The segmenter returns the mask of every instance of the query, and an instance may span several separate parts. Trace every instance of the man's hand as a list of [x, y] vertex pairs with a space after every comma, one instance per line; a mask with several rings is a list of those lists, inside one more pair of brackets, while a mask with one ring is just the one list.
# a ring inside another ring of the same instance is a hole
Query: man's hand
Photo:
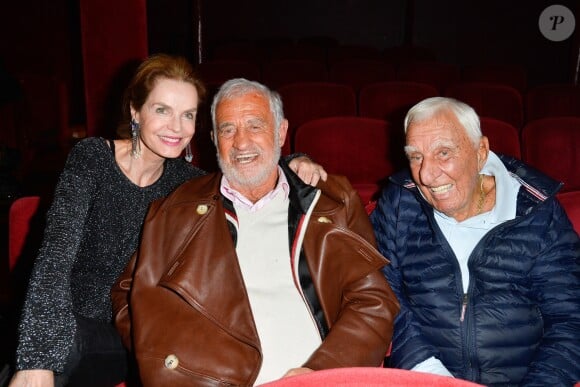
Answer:
[[289, 165], [292, 170], [307, 184], [314, 186], [316, 186], [320, 179], [326, 181], [327, 177], [327, 173], [322, 166], [314, 162], [309, 158], [305, 156], [297, 157], [290, 161]]
[[301, 368], [294, 368], [289, 370], [283, 377], [283, 378], [291, 376], [294, 376], [307, 373], [313, 372], [313, 370], [309, 368], [303, 367], [299, 367]]
[[54, 376], [53, 371], [49, 370], [39, 369], [35, 369], [31, 370], [23, 370], [17, 371], [10, 381], [9, 387], [54, 387]]

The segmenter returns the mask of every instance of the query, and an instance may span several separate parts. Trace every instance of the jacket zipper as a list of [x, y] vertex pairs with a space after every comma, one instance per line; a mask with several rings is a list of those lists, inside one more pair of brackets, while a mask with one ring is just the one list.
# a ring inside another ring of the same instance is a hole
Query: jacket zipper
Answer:
[[466, 312], [468, 301], [468, 294], [466, 293], [463, 294], [462, 303], [460, 317], [460, 322], [464, 322]]

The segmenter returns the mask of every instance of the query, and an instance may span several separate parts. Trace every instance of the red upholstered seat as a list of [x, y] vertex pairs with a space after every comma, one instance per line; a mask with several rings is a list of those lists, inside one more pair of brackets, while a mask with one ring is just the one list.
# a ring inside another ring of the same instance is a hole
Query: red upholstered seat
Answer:
[[364, 87], [360, 90], [358, 99], [359, 115], [363, 117], [368, 117], [389, 120], [396, 128], [396, 130], [403, 130], [402, 124], [404, 116], [411, 107], [422, 100], [431, 97], [439, 95], [438, 91], [434, 86], [427, 84], [408, 81], [391, 81], [371, 84]]
[[270, 48], [269, 61], [290, 60], [302, 60], [313, 61], [326, 64], [327, 51], [324, 47], [317, 45], [295, 42], [288, 42], [290, 43], [277, 45]]
[[329, 71], [329, 81], [339, 83], [350, 85], [357, 91], [368, 84], [380, 82], [390, 81], [395, 79], [395, 66], [391, 63], [379, 60], [359, 59], [351, 59], [338, 62], [333, 64]]
[[451, 85], [457, 83], [460, 79], [460, 71], [458, 66], [453, 64], [434, 61], [412, 61], [400, 64], [397, 77], [400, 80], [407, 81], [411, 81], [430, 84], [436, 88], [441, 94]]
[[527, 86], [527, 72], [524, 66], [514, 64], [476, 64], [465, 67], [462, 73], [462, 80], [468, 82], [478, 82], [497, 83], [513, 87], [521, 93], [526, 92]]
[[283, 154], [289, 154], [293, 149], [293, 140], [295, 129], [300, 125], [310, 120], [333, 116], [352, 115], [356, 115], [356, 93], [350, 86], [326, 82], [301, 82], [287, 85], [279, 88], [278, 91], [281, 96], [284, 107], [284, 113], [289, 122], [289, 130], [286, 141], [283, 148]]
[[347, 60], [358, 60], [362, 59], [369, 60], [381, 60], [381, 53], [376, 47], [367, 45], [346, 44], [344, 45], [339, 45], [328, 48], [328, 61], [329, 67], [332, 67], [335, 63]]
[[474, 82], [466, 82], [452, 85], [447, 88], [445, 95], [459, 100], [468, 104], [475, 109], [478, 115], [495, 118], [509, 123], [519, 129], [523, 126], [523, 100], [521, 94], [517, 90], [512, 87], [494, 83]]
[[580, 191], [570, 191], [566, 192], [561, 192], [556, 195], [561, 204], [564, 208], [567, 214], [573, 225], [576, 232], [580, 235]]
[[496, 153], [508, 155], [516, 158], [521, 159], [521, 148], [519, 130], [509, 123], [488, 117], [480, 117], [481, 128], [483, 135], [488, 137], [490, 144], [490, 149]]
[[437, 54], [431, 49], [426, 47], [406, 44], [406, 45], [391, 47], [385, 49], [382, 56], [386, 60], [392, 61], [399, 64], [403, 64], [416, 61], [431, 61], [429, 62], [437, 61]]
[[40, 206], [40, 196], [27, 196], [16, 199], [11, 205], [9, 211], [9, 225], [8, 229], [9, 233], [8, 239], [9, 255], [9, 271], [13, 270], [24, 249], [32, 224], [33, 219]]
[[264, 60], [266, 55], [263, 49], [256, 44], [256, 42], [243, 40], [244, 41], [235, 41], [223, 42], [215, 44], [210, 53], [208, 59], [212, 61], [218, 61], [222, 60], [231, 61], [237, 61], [259, 63]]
[[275, 60], [264, 63], [262, 67], [262, 80], [264, 84], [271, 88], [276, 89], [284, 85], [300, 82], [327, 81], [327, 70], [325, 64], [319, 61], [307, 60], [289, 59], [287, 60]]
[[554, 117], [535, 120], [526, 124], [522, 131], [522, 158], [526, 162], [555, 179], [565, 182], [562, 191], [580, 190], [580, 174], [578, 168], [580, 164], [580, 117]]
[[526, 95], [526, 121], [529, 122], [541, 118], [563, 116], [580, 116], [580, 86], [571, 84], [543, 84], [535, 87], [529, 90]]
[[8, 211], [8, 260], [7, 264], [0, 273], [0, 302], [10, 301], [24, 294], [28, 281], [29, 273], [38, 250], [39, 249], [44, 227], [44, 211], [45, 207], [41, 205], [40, 197], [36, 196], [27, 196], [16, 199], [12, 203]]
[[235, 78], [242, 77], [250, 80], [259, 81], [261, 77], [259, 67], [256, 63], [236, 60], [216, 60], [199, 63], [196, 67], [196, 70], [199, 74], [203, 82], [207, 84], [211, 88], [219, 88], [221, 84], [230, 79]]
[[[391, 135], [389, 123], [383, 120], [352, 116], [346, 117], [342, 116], [319, 119], [304, 123], [297, 128], [295, 136], [295, 151], [306, 153], [326, 168], [327, 172], [346, 176], [359, 193], [363, 203], [367, 203], [380, 188], [383, 179], [397, 169], [393, 155], [396, 151], [391, 148], [396, 146]], [[398, 153], [403, 154], [402, 146]]]
[[482, 385], [460, 379], [430, 374], [398, 369], [373, 367], [354, 367], [352, 368], [342, 368], [323, 370], [281, 379], [261, 385], [263, 387], [292, 387], [296, 386], [305, 387], [382, 387], [386, 386], [395, 387], [416, 387], [420, 386], [439, 387], [476, 387]]

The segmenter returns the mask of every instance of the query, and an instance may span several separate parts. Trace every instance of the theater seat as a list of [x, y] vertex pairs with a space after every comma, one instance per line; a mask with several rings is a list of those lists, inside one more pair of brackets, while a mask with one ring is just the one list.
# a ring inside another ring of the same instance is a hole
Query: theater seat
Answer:
[[322, 370], [285, 378], [261, 385], [263, 387], [369, 387], [417, 387], [421, 386], [438, 387], [476, 387], [482, 385], [460, 379], [431, 374], [398, 369], [373, 367], [354, 367], [350, 368], [341, 368]]
[[521, 148], [519, 130], [509, 123], [488, 117], [480, 117], [482, 133], [489, 139], [490, 149], [496, 153], [508, 155], [516, 158], [521, 159]]
[[580, 174], [578, 170], [580, 163], [580, 117], [556, 117], [535, 120], [526, 124], [522, 131], [522, 159], [526, 162], [555, 179], [564, 182], [563, 192], [567, 191], [580, 190]]
[[518, 129], [522, 128], [524, 111], [522, 97], [519, 91], [509, 86], [494, 83], [474, 82], [465, 82], [452, 85], [445, 91], [445, 96], [457, 99], [468, 104], [475, 109], [478, 115], [490, 117], [504, 121], [512, 125]]
[[23, 251], [28, 238], [32, 235], [28, 234], [33, 227], [32, 222], [40, 206], [40, 196], [27, 196], [16, 199], [11, 205], [9, 211], [8, 241], [9, 253], [9, 271], [12, 271], [16, 265]]
[[264, 63], [262, 67], [262, 82], [270, 88], [277, 89], [284, 85], [300, 82], [315, 82], [327, 80], [327, 69], [324, 63], [317, 61], [302, 59], [287, 59], [285, 60], [274, 60]]
[[422, 100], [431, 97], [439, 96], [437, 89], [433, 86], [428, 84], [409, 81], [389, 81], [370, 84], [362, 88], [359, 93], [358, 102], [360, 116], [365, 117], [384, 119], [390, 122], [399, 129], [403, 131], [402, 126], [403, 119], [409, 109], [414, 105]]
[[[394, 172], [397, 168], [393, 155], [397, 150], [391, 148], [394, 146], [389, 123], [383, 120], [352, 116], [344, 117], [325, 118], [309, 121], [299, 126], [296, 131], [295, 140], [295, 151], [306, 153], [323, 166], [330, 173], [343, 175], [347, 177], [353, 186], [358, 191], [363, 203], [367, 203], [380, 189], [383, 179]], [[403, 150], [401, 146], [398, 153], [403, 156]]]
[[492, 64], [476, 64], [464, 67], [462, 74], [462, 80], [468, 82], [489, 82], [501, 84], [513, 87], [521, 93], [525, 93], [527, 88], [527, 71], [525, 67], [515, 64], [509, 64], [496, 63]]
[[352, 59], [350, 60], [344, 60], [333, 64], [329, 71], [329, 81], [344, 84], [351, 86], [357, 91], [368, 84], [380, 82], [390, 81], [395, 79], [395, 65], [384, 61], [364, 59]]
[[563, 116], [580, 116], [580, 86], [571, 84], [543, 84], [535, 87], [529, 90], [526, 95], [526, 120], [529, 122], [541, 118]]
[[576, 232], [580, 235], [580, 191], [569, 191], [567, 192], [562, 192], [557, 194], [557, 197], [561, 204], [564, 208], [569, 218], [573, 225]]
[[327, 82], [301, 82], [280, 87], [278, 91], [281, 96], [284, 108], [285, 115], [289, 122], [289, 126], [287, 138], [283, 148], [283, 154], [289, 154], [294, 150], [293, 146], [294, 132], [298, 126], [310, 120], [315, 119], [333, 116], [356, 115], [356, 94], [353, 88], [346, 85]]
[[453, 64], [435, 61], [411, 61], [400, 65], [397, 76], [398, 80], [411, 81], [430, 84], [436, 88], [439, 93], [443, 93], [448, 87], [460, 81], [460, 71], [458, 66]]

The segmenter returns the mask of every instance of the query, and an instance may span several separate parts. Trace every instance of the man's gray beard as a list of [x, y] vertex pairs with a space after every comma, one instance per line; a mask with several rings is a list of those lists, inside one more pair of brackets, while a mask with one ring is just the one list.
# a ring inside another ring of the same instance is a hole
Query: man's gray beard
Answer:
[[281, 148], [277, 147], [274, 152], [270, 161], [270, 163], [266, 163], [264, 169], [258, 173], [250, 177], [240, 175], [234, 167], [230, 165], [225, 165], [222, 161], [222, 159], [218, 153], [217, 158], [219, 166], [223, 174], [231, 185], [235, 187], [253, 188], [258, 187], [266, 181], [271, 174], [277, 167], [281, 154]]

